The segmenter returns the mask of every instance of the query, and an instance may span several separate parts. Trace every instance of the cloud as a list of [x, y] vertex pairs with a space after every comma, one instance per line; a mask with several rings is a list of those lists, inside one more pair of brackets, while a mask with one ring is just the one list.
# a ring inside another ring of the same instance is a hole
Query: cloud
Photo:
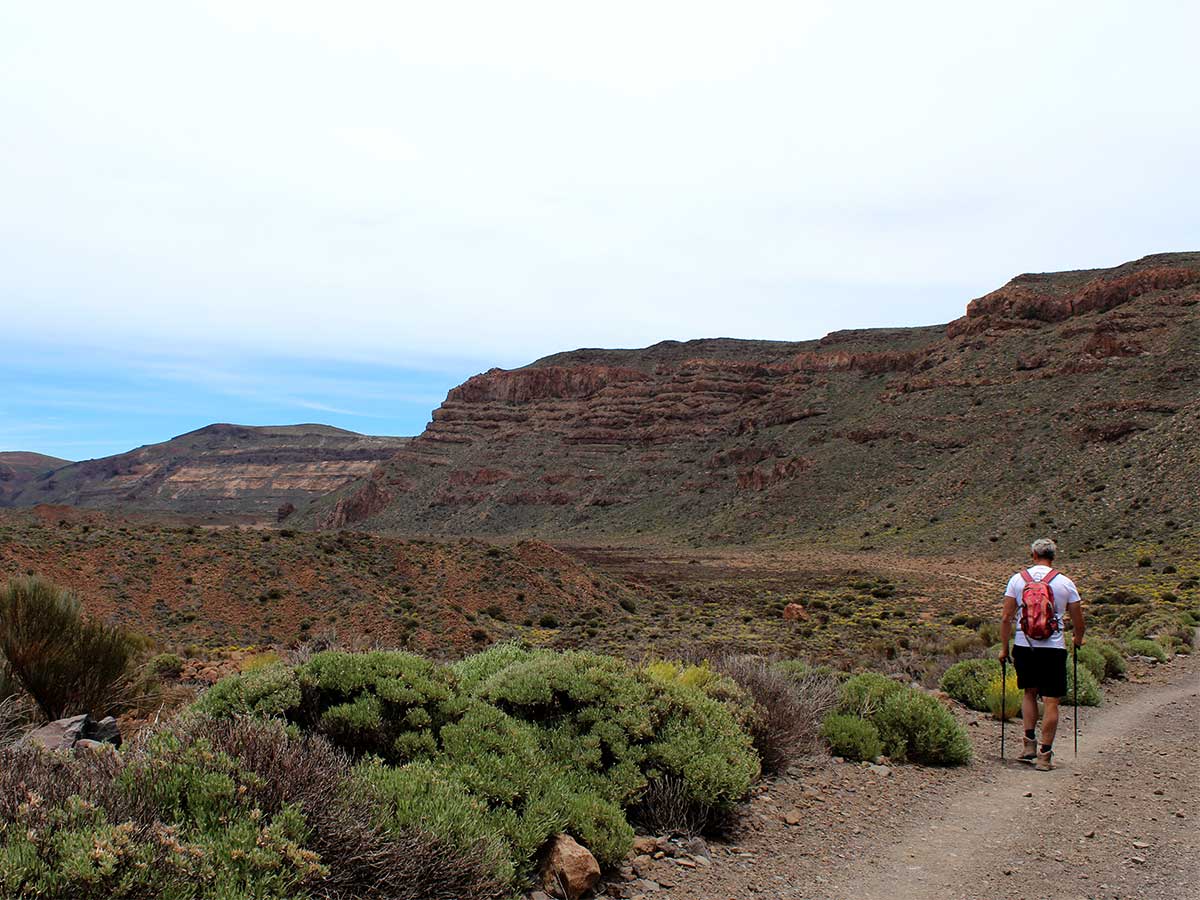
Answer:
[[[1200, 6], [1111, 2], [1006, 5], [783, 2], [570, 5], [548, 2], [422, 4], [280, 2], [138, 3], [72, 7], [71, 27], [38, 3], [0, 8], [0, 118], [0, 314], [10, 343], [24, 347], [93, 346], [132, 373], [145, 357], [187, 359], [191, 370], [154, 376], [262, 408], [385, 417], [389, 390], [404, 403], [433, 402], [449, 379], [579, 346], [631, 346], [704, 336], [806, 339], [840, 328], [943, 322], [1018, 272], [1111, 265], [1155, 251], [1190, 248], [1200, 230], [1200, 102], [1192, 59]], [[320, 374], [338, 368], [345, 383], [302, 378], [307, 367]]]

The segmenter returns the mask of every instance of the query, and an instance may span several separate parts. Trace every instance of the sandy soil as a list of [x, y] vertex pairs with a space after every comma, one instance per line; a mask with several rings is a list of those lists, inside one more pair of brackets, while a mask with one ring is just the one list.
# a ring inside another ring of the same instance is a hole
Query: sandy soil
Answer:
[[1200, 895], [1200, 657], [1192, 656], [1158, 667], [1134, 667], [1128, 682], [1107, 685], [1105, 706], [1080, 710], [1078, 757], [1073, 756], [1071, 710], [1065, 708], [1056, 745], [1058, 769], [1042, 774], [1012, 759], [1021, 743], [1018, 727], [1008, 726], [1008, 763], [999, 760], [999, 725], [982, 716], [963, 711], [978, 752], [972, 765], [950, 770], [893, 765], [884, 771], [821, 759], [793, 769], [788, 776], [764, 784], [750, 804], [741, 832], [724, 842], [710, 842], [711, 866], [666, 858], [639, 868], [640, 880], [608, 887], [610, 895], [668, 900], [849, 900], [1007, 900], [1053, 898], [1083, 900], [1187, 900]]

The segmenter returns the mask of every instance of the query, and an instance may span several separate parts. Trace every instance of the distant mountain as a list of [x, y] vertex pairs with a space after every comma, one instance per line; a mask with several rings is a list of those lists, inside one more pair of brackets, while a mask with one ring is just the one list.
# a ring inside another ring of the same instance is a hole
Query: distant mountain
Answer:
[[12, 497], [24, 489], [27, 484], [42, 475], [70, 463], [69, 461], [37, 453], [21, 451], [0, 452], [0, 506], [8, 505]]
[[703, 542], [806, 537], [877, 546], [947, 548], [959, 543], [1013, 542], [1041, 532], [1068, 537], [1077, 545], [1156, 540], [1200, 524], [1200, 252], [1155, 255], [1114, 268], [1021, 276], [969, 305], [965, 316], [945, 326], [836, 332], [814, 342], [715, 340], [661, 343], [641, 350], [580, 350], [554, 355], [517, 370], [492, 369], [452, 389], [425, 432], [372, 472], [315, 503], [302, 517], [314, 525], [421, 533], [524, 534], [582, 539], [603, 536], [660, 535]]
[[209, 521], [273, 521], [371, 470], [406, 444], [407, 438], [367, 436], [324, 425], [252, 426], [214, 424], [172, 439], [113, 456], [58, 466], [27, 480], [4, 500], [7, 505], [61, 504], [138, 513], [178, 515]]

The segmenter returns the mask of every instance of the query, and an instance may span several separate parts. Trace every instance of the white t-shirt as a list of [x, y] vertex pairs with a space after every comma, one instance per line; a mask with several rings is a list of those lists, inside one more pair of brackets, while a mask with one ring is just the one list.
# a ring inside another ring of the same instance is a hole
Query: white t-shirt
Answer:
[[[1066, 645], [1063, 633], [1064, 615], [1068, 605], [1081, 602], [1075, 582], [1061, 573], [1054, 578], [1049, 587], [1054, 596], [1055, 614], [1059, 629], [1050, 637], [1045, 639], [1029, 639], [1021, 632], [1021, 597], [1026, 584], [1019, 571], [1009, 579], [1005, 596], [1014, 598], [1017, 603], [1015, 645], [1027, 647], [1065, 649]], [[1028, 568], [1029, 574], [1036, 580], [1040, 580], [1049, 572], [1051, 567], [1043, 565], [1036, 565]]]

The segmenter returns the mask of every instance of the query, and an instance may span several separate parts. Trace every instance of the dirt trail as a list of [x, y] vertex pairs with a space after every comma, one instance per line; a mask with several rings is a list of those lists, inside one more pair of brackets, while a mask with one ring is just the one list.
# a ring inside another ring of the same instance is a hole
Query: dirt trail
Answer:
[[[1195, 665], [1180, 666], [1181, 680], [1137, 692], [1123, 701], [1097, 711], [1088, 723], [1078, 758], [1073, 756], [1070, 717], [1056, 742], [1061, 760], [1055, 773], [1038, 773], [1025, 764], [1010, 762], [994, 777], [965, 792], [928, 820], [917, 821], [879, 854], [840, 878], [832, 893], [868, 900], [1025, 897], [1103, 898], [1200, 897], [1200, 832], [1192, 815], [1200, 779], [1195, 742], [1200, 733], [1200, 688]], [[1050, 837], [1041, 848], [1021, 836], [1033, 833]], [[1012, 746], [1019, 748], [1019, 731], [1014, 729]]]
[[1056, 745], [1059, 768], [1044, 774], [1012, 759], [1020, 749], [1020, 728], [1008, 726], [1010, 762], [1003, 766], [998, 759], [998, 724], [982, 716], [967, 715], [977, 757], [970, 766], [949, 770], [897, 765], [883, 772], [820, 759], [766, 785], [752, 801], [744, 830], [733, 843], [712, 844], [713, 865], [686, 871], [663, 859], [647, 877], [660, 889], [628, 891], [620, 896], [667, 900], [1060, 900], [1200, 900], [1200, 657], [1179, 657], [1168, 666], [1136, 666], [1129, 682], [1106, 685], [1105, 706], [1080, 710], [1080, 754], [1072, 756], [1072, 710], [1063, 708]]

